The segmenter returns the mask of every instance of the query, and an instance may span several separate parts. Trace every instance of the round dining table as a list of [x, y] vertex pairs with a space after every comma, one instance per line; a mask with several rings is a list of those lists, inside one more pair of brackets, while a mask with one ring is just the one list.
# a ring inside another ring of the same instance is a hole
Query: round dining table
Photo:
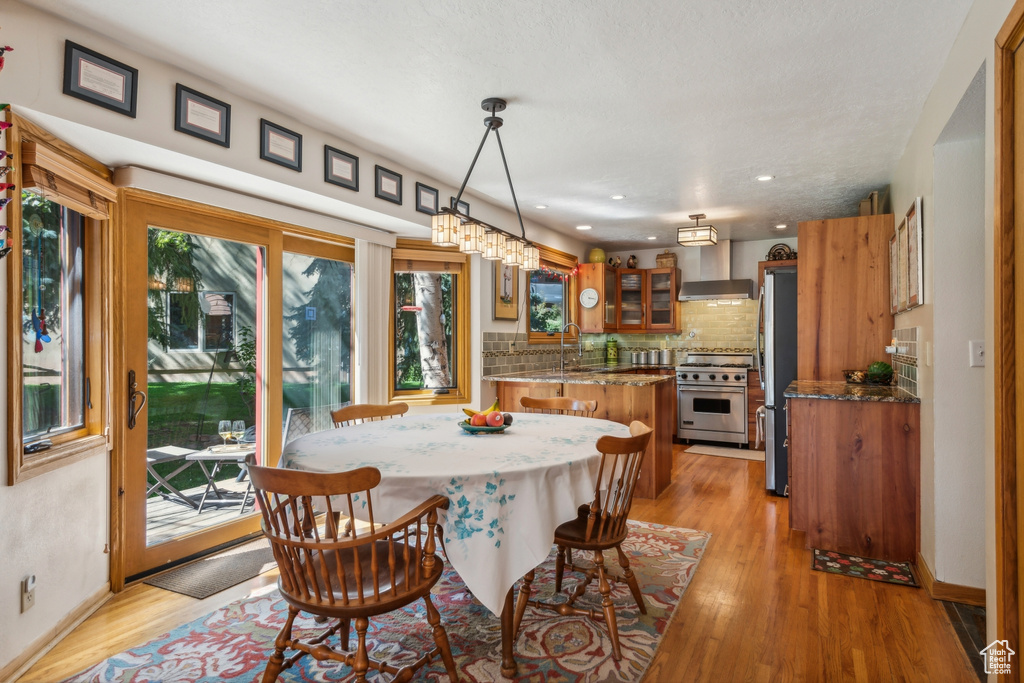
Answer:
[[511, 677], [517, 671], [512, 651], [512, 587], [525, 573], [542, 563], [550, 552], [556, 526], [576, 517], [578, 506], [593, 499], [601, 458], [595, 444], [602, 435], [629, 437], [628, 426], [606, 420], [567, 416], [517, 413], [504, 432], [470, 434], [458, 426], [461, 418], [433, 412], [303, 435], [285, 445], [279, 467], [318, 472], [336, 472], [371, 466], [381, 471], [381, 482], [372, 494], [375, 522], [395, 519], [437, 493], [447, 496], [451, 505], [441, 519], [446, 557], [475, 597], [493, 613], [502, 617], [502, 674]]

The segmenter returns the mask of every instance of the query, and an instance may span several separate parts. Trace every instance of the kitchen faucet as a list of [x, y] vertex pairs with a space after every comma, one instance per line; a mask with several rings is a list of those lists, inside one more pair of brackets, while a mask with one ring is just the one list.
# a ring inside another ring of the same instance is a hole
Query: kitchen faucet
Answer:
[[560, 372], [564, 372], [565, 365], [564, 356], [564, 332], [570, 327], [575, 327], [577, 332], [578, 350], [578, 356], [581, 362], [583, 353], [581, 332], [579, 326], [576, 324], [571, 322], [564, 325], [561, 330], [560, 345], [560, 364], [559, 366]]

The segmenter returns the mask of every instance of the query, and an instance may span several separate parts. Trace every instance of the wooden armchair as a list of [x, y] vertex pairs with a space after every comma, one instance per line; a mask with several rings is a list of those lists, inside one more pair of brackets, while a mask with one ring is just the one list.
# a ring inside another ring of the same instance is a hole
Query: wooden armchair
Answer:
[[[610, 581], [623, 580], [628, 584], [633, 598], [642, 614], [647, 612], [640, 588], [621, 545], [628, 533], [627, 520], [635, 487], [652, 430], [641, 422], [635, 421], [630, 424], [630, 438], [603, 436], [597, 442], [597, 449], [602, 453], [601, 468], [594, 499], [590, 504], [581, 506], [576, 519], [562, 524], [555, 530], [554, 543], [559, 547], [556, 562], [556, 593], [560, 592], [564, 570], [583, 572], [584, 577], [565, 603], [551, 604], [530, 600], [534, 570], [526, 574], [518, 596], [512, 631], [517, 634], [527, 605], [554, 611], [564, 616], [579, 614], [598, 619], [593, 611], [576, 608], [574, 604], [596, 577], [602, 598], [603, 618], [613, 646], [613, 657], [620, 661], [621, 655], [614, 605], [610, 597]], [[615, 548], [623, 575], [619, 577], [612, 576], [605, 570], [603, 550]], [[593, 551], [593, 567], [580, 567], [573, 564], [571, 549]], [[564, 558], [569, 550], [569, 562]]]
[[365, 422], [382, 420], [404, 415], [409, 409], [408, 403], [401, 402], [390, 404], [357, 404], [344, 407], [331, 412], [332, 419], [336, 428], [361, 424]]
[[536, 398], [525, 396], [520, 399], [520, 405], [529, 413], [554, 414], [586, 417], [593, 417], [597, 407], [597, 400], [586, 401], [574, 399], [569, 397]]
[[[443, 561], [434, 555], [438, 509], [447, 509], [449, 500], [437, 494], [392, 523], [374, 523], [371, 491], [380, 481], [380, 471], [369, 467], [346, 472], [325, 474], [255, 466], [248, 468], [263, 517], [262, 527], [271, 544], [280, 571], [279, 588], [289, 612], [261, 681], [270, 683], [307, 653], [320, 661], [331, 659], [352, 667], [358, 681], [364, 681], [368, 668], [390, 674], [394, 680], [409, 680], [416, 670], [440, 654], [451, 681], [459, 681], [446, 632], [429, 594], [443, 573]], [[399, 609], [422, 597], [436, 647], [402, 669], [368, 658], [365, 642], [369, 618]], [[338, 621], [316, 636], [302, 641], [292, 636], [292, 623], [300, 611]], [[354, 618], [358, 643], [355, 652], [341, 652], [328, 645], [328, 639], [339, 633], [342, 648], [349, 651], [349, 626]], [[341, 518], [356, 519], [358, 509], [369, 525], [353, 524], [347, 534]], [[299, 651], [285, 659], [285, 650]]]

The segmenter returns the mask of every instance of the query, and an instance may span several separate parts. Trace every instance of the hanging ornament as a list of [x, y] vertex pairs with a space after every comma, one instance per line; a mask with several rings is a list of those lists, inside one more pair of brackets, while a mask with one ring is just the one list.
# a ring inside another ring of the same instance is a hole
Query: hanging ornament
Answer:
[[0, 48], [0, 71], [2, 71], [4, 66], [5, 59], [4, 57], [4, 53], [9, 51], [13, 51], [13, 48], [10, 46], [4, 46]]

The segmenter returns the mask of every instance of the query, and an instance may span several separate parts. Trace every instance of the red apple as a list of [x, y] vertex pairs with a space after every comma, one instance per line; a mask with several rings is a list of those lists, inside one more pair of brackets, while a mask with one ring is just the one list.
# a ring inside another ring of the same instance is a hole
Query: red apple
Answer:
[[486, 414], [480, 413], [475, 413], [470, 419], [470, 425], [475, 426], [486, 426], [487, 422]]
[[486, 421], [489, 426], [494, 427], [501, 427], [504, 423], [504, 418], [502, 414], [498, 411], [493, 411], [487, 415]]

